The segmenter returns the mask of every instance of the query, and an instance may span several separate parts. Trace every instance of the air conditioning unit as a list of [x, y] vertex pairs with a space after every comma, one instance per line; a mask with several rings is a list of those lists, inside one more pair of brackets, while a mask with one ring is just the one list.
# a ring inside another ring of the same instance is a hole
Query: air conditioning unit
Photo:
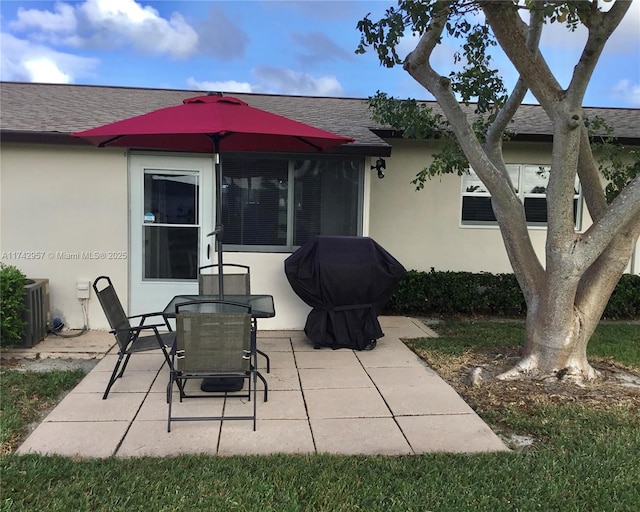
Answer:
[[24, 300], [26, 309], [23, 315], [23, 319], [26, 323], [24, 334], [20, 344], [21, 347], [31, 347], [44, 339], [46, 335], [50, 321], [49, 290], [49, 279], [28, 279], [24, 289]]

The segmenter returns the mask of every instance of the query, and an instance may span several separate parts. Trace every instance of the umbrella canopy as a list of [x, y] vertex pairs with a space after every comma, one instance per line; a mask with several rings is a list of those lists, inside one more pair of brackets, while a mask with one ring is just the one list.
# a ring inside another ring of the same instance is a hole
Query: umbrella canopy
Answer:
[[[353, 139], [328, 132], [294, 120], [249, 106], [246, 102], [233, 97], [212, 94], [185, 99], [182, 103], [72, 134], [72, 136], [85, 139], [100, 147], [123, 147], [145, 149], [156, 149], [208, 153], [215, 155], [216, 191], [216, 229], [207, 236], [215, 235], [218, 263], [222, 269], [222, 241], [224, 230], [222, 223], [222, 173], [218, 153], [228, 151], [323, 152], [342, 144], [353, 142]], [[223, 273], [219, 271], [219, 296], [223, 296]]]
[[[83, 138], [100, 147], [112, 146], [214, 153], [221, 151], [324, 151], [354, 140], [288, 118], [252, 107], [238, 98], [216, 95], [207, 95], [185, 99], [181, 105], [172, 106], [72, 134], [75, 137]], [[214, 144], [217, 138], [219, 147]]]

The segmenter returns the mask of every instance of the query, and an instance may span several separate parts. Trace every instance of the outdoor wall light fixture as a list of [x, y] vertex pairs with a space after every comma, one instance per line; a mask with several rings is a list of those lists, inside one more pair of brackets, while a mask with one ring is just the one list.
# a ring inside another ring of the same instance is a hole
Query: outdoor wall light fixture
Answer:
[[378, 158], [375, 163], [376, 164], [371, 166], [371, 170], [376, 169], [377, 173], [379, 179], [383, 179], [385, 175], [382, 169], [386, 169], [386, 163], [384, 159], [382, 158]]

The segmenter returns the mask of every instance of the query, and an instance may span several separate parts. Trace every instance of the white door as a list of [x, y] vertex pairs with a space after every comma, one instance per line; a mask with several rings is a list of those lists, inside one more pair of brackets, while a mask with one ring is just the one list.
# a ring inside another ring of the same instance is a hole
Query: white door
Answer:
[[215, 259], [213, 238], [205, 236], [213, 231], [214, 217], [214, 181], [212, 159], [206, 157], [131, 155], [129, 165], [130, 197], [130, 258], [129, 315], [162, 310], [172, 297], [179, 294], [197, 293], [197, 268], [211, 262]]

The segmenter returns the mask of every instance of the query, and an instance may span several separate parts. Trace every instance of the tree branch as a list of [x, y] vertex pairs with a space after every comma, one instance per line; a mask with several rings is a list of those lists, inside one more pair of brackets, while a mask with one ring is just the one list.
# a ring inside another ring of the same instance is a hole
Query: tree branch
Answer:
[[[503, 134], [515, 114], [520, 106], [528, 90], [528, 89], [523, 79], [519, 77], [514, 88], [507, 101], [498, 114], [487, 133], [486, 139], [489, 144], [496, 144], [501, 143]], [[527, 48], [533, 53], [538, 49], [544, 21], [542, 8], [542, 4], [535, 4], [530, 13], [530, 23], [526, 43]]]
[[607, 209], [607, 204], [602, 185], [599, 169], [594, 158], [587, 128], [583, 127], [581, 131], [581, 136], [578, 159], [578, 176], [580, 180], [583, 196], [592, 219], [595, 222], [599, 220]]
[[440, 41], [450, 10], [444, 6], [433, 18], [431, 26], [423, 35], [413, 51], [407, 56], [403, 68], [416, 80], [434, 95], [445, 114], [468, 161], [491, 193], [494, 209], [503, 237], [508, 255], [526, 299], [528, 303], [536, 295], [544, 273], [543, 268], [533, 248], [527, 227], [522, 203], [517, 196], [509, 180], [504, 178], [506, 171], [503, 161], [493, 162], [487, 155], [480, 144], [466, 115], [452, 92], [449, 80], [436, 72], [431, 66], [429, 60], [434, 49]]
[[585, 268], [591, 266], [594, 262], [618, 234], [626, 230], [637, 234], [640, 229], [640, 183], [640, 174], [630, 182], [620, 193], [600, 218], [581, 236], [576, 248], [577, 261], [583, 262]]
[[606, 42], [617, 27], [629, 9], [631, 2], [627, 0], [617, 0], [608, 12], [599, 11], [596, 3], [592, 4], [590, 12], [590, 19], [584, 24], [588, 27], [589, 35], [580, 58], [575, 68], [568, 90], [569, 102], [576, 108], [582, 106], [583, 98]]
[[553, 113], [553, 109], [558, 99], [564, 98], [565, 93], [555, 78], [539, 51], [530, 51], [527, 45], [527, 40], [526, 36], [527, 26], [520, 18], [515, 5], [507, 2], [481, 1], [480, 5], [502, 49], [513, 64], [525, 83], [551, 118]]

